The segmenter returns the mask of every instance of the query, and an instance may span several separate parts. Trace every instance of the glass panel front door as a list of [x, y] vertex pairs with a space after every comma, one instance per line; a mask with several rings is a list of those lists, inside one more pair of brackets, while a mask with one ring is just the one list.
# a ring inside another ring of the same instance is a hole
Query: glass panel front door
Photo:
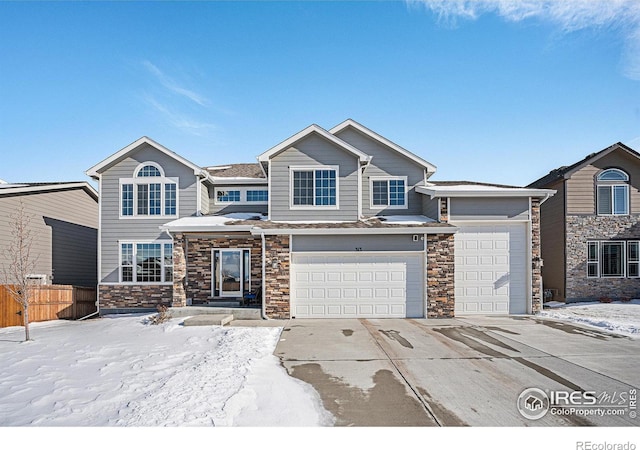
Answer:
[[222, 250], [220, 260], [221, 269], [220, 272], [221, 279], [220, 281], [221, 289], [220, 296], [242, 296], [242, 265], [241, 250]]

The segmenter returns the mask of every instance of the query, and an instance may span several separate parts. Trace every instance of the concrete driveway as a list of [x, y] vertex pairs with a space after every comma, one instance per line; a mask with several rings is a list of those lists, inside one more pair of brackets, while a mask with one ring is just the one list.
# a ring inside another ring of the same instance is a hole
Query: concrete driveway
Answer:
[[[275, 352], [290, 375], [311, 384], [323, 399], [324, 407], [336, 416], [336, 426], [551, 426], [582, 425], [639, 426], [640, 422], [629, 409], [629, 392], [640, 385], [640, 341], [553, 321], [526, 316], [501, 316], [452, 319], [355, 319], [291, 320], [287, 322]], [[522, 390], [533, 387], [546, 391], [595, 391], [598, 396], [610, 396], [600, 404], [613, 405], [625, 400], [626, 410], [621, 416], [606, 415], [611, 408], [600, 408], [604, 415], [585, 415], [567, 410], [555, 415], [549, 413], [535, 421], [521, 416], [516, 406]]]

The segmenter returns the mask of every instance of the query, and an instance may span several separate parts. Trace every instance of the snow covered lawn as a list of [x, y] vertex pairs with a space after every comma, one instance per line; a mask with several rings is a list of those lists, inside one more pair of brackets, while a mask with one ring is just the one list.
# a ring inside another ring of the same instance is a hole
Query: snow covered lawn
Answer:
[[301, 426], [333, 425], [333, 417], [323, 408], [316, 392], [307, 384], [288, 376], [273, 353], [282, 328], [253, 327], [249, 328], [183, 327], [179, 318], [160, 325], [146, 325], [147, 315], [107, 316], [82, 322], [56, 321], [32, 324], [32, 341], [24, 343], [23, 327], [0, 328], [0, 426], [40, 425], [45, 426]]
[[605, 331], [634, 338], [640, 338], [640, 300], [633, 300], [630, 302], [624, 302], [602, 303], [597, 302], [581, 303], [567, 303], [551, 302], [544, 305], [543, 311], [537, 314], [540, 317], [544, 317], [587, 325], [601, 329]]

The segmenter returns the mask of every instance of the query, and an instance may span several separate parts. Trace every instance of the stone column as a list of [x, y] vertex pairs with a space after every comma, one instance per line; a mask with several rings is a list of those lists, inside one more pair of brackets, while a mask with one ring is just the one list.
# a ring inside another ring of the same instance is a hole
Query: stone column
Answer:
[[443, 223], [448, 223], [449, 221], [448, 200], [448, 198], [441, 198], [439, 199], [440, 205], [440, 219], [439, 221]]
[[181, 307], [186, 306], [186, 298], [185, 281], [186, 273], [185, 242], [184, 234], [179, 233], [174, 235], [173, 236], [173, 286], [172, 307]]
[[427, 292], [427, 318], [450, 318], [454, 317], [455, 298], [454, 289], [454, 234], [429, 234], [427, 237], [427, 269], [426, 274], [427, 284], [426, 288]]
[[541, 265], [543, 262], [541, 258], [540, 217], [540, 199], [536, 198], [531, 198], [531, 251], [532, 259], [531, 263], [532, 271], [532, 313], [534, 314], [541, 311], [543, 299]]
[[291, 314], [290, 305], [290, 272], [289, 249], [289, 236], [273, 235], [266, 236], [265, 247], [265, 312], [268, 317], [274, 319], [289, 319]]

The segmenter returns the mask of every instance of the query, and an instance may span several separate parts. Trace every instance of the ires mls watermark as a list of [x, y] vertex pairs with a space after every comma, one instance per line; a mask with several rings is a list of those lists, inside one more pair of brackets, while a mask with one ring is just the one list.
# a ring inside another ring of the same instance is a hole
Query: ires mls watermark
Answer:
[[536, 388], [527, 388], [517, 398], [517, 409], [523, 417], [532, 420], [537, 420], [548, 414], [560, 416], [565, 415], [596, 416], [622, 416], [626, 415], [633, 420], [637, 417], [637, 391], [634, 387], [626, 391], [603, 392], [589, 391], [553, 391]]

